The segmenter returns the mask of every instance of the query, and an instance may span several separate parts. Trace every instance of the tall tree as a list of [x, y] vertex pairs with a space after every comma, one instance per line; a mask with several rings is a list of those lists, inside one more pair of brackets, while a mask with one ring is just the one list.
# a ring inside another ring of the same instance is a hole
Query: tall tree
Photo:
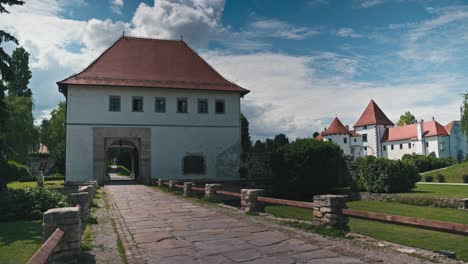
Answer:
[[400, 117], [399, 121], [397, 122], [397, 126], [401, 126], [410, 124], [414, 124], [418, 122], [417, 121], [414, 115], [411, 114], [409, 110], [402, 115]]
[[461, 126], [462, 132], [464, 135], [468, 135], [468, 93], [466, 93], [461, 96], [463, 96], [463, 100], [460, 108], [461, 112]]
[[251, 148], [252, 144], [249, 132], [249, 122], [246, 117], [242, 114], [241, 115], [241, 145], [243, 154], [247, 153], [250, 149]]
[[22, 47], [18, 47], [12, 53], [10, 66], [11, 72], [11, 78], [8, 82], [7, 86], [9, 95], [20, 96], [24, 96], [31, 97], [32, 93], [28, 86], [30, 80], [32, 76], [31, 71], [29, 67], [29, 53]]
[[[11, 57], [5, 52], [1, 46], [3, 42], [13, 42], [17, 44], [19, 44], [18, 43], [17, 39], [13, 36], [2, 30], [0, 30], [0, 72], [2, 76], [2, 80], [8, 80], [10, 76], [10, 67]], [[0, 0], [0, 13], [10, 13], [6, 10], [5, 5], [11, 6], [16, 5], [23, 5], [24, 3], [23, 1], [15, 0]]]
[[41, 126], [41, 142], [47, 146], [49, 151], [50, 157], [53, 163], [53, 167], [56, 172], [63, 174], [65, 173], [65, 110], [66, 102], [60, 102], [58, 108], [54, 109], [51, 113], [51, 119], [43, 119]]
[[37, 145], [37, 140], [38, 140], [32, 112], [32, 107], [33, 103], [31, 97], [27, 97], [12, 95], [7, 95], [7, 109], [9, 113], [9, 117], [7, 120], [6, 124], [9, 129], [6, 134], [7, 150], [7, 156], [9, 160], [14, 160], [24, 164], [27, 162], [28, 155]]

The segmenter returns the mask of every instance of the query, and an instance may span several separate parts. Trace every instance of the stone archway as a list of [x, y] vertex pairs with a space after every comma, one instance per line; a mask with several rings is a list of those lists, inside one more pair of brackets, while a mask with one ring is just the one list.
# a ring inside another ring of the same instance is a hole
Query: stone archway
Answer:
[[107, 172], [107, 164], [106, 155], [109, 148], [114, 144], [120, 140], [124, 140], [132, 145], [132, 147], [136, 147], [139, 156], [138, 177], [136, 180], [141, 183], [149, 184], [151, 181], [150, 167], [151, 155], [151, 140], [150, 138], [151, 132], [150, 128], [118, 127], [95, 127], [93, 130], [93, 171], [94, 175], [93, 176], [101, 185], [108, 181]]
[[[122, 157], [122, 153], [128, 158], [130, 159], [129, 164], [119, 163], [119, 165], [126, 165], [125, 167], [131, 171], [130, 177], [125, 177], [115, 176], [118, 178], [128, 180], [138, 180], [140, 173], [140, 157], [139, 153], [140, 145], [140, 140], [137, 138], [128, 138], [124, 139], [118, 138], [105, 138], [106, 158], [106, 167], [109, 171], [110, 166], [109, 165], [113, 163], [112, 159], [116, 159], [116, 157]], [[106, 181], [113, 180], [109, 178], [108, 173], [105, 174]], [[126, 160], [124, 157], [124, 161]]]

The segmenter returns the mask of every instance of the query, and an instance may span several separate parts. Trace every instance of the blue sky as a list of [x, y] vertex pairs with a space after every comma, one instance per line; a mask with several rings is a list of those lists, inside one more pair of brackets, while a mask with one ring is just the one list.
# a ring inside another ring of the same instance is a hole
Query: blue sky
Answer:
[[[242, 109], [250, 120], [253, 138], [263, 138], [284, 132], [291, 137], [304, 137], [324, 128], [336, 116], [351, 127], [370, 100], [374, 99], [393, 121], [397, 121], [400, 114], [409, 110], [419, 119], [430, 119], [434, 117], [443, 124], [459, 118], [460, 94], [467, 91], [468, 1], [342, 0], [318, 0], [290, 1], [268, 0], [183, 0], [149, 1], [111, 0], [44, 0], [26, 2], [24, 6], [10, 8], [11, 15], [0, 15], [0, 22], [8, 32], [13, 33], [30, 53], [33, 76], [31, 84], [35, 100], [35, 117], [39, 120], [47, 116], [63, 97], [58, 91], [55, 83], [86, 66], [125, 31], [128, 35], [154, 38], [183, 39], [225, 77], [253, 91], [242, 100]], [[11, 52], [12, 44], [5, 47]]]

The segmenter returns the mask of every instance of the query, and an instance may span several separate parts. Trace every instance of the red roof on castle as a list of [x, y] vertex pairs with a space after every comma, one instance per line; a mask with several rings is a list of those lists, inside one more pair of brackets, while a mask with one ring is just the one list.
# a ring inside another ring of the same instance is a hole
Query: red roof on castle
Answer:
[[238, 92], [245, 96], [249, 91], [227, 80], [218, 73], [183, 41], [140, 38], [123, 36], [97, 58], [94, 62], [81, 72], [59, 82], [58, 86], [65, 87], [69, 84], [143, 87], [223, 91]]
[[391, 121], [389, 119], [373, 100], [371, 100], [364, 111], [359, 119], [354, 126], [355, 127], [378, 124], [379, 125], [393, 125], [395, 124]]
[[456, 121], [452, 121], [446, 125], [445, 128], [448, 133], [451, 133], [453, 126], [455, 122]]
[[[402, 140], [417, 139], [417, 126], [420, 124], [412, 124], [408, 125], [387, 128], [383, 136], [383, 141], [393, 141]], [[424, 137], [437, 136], [448, 136], [449, 133], [444, 126], [437, 122], [438, 121], [432, 120], [434, 121], [423, 122], [423, 128], [424, 132], [423, 135]]]
[[323, 135], [338, 134], [348, 134], [349, 132], [349, 131], [342, 123], [337, 117], [335, 117], [329, 126], [323, 133]]

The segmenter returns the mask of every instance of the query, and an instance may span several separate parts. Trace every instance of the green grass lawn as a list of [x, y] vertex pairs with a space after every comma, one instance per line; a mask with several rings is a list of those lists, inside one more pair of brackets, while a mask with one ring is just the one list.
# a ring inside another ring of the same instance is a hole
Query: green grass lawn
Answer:
[[288, 206], [278, 205], [268, 205], [266, 206], [265, 207], [265, 212], [270, 214], [276, 217], [283, 218], [289, 218], [303, 220], [308, 221], [312, 221], [313, 219], [313, 214], [311, 209], [299, 208], [292, 207]]
[[445, 176], [447, 182], [462, 183], [462, 177], [464, 174], [468, 174], [468, 162], [463, 162], [465, 163], [461, 163], [445, 168], [421, 173], [422, 179], [420, 180], [425, 181], [425, 176], [429, 175], [434, 177], [434, 181], [437, 181], [437, 174], [441, 174]]
[[[12, 182], [8, 183], [7, 187], [11, 189], [20, 189], [29, 187], [33, 187], [37, 186], [37, 182], [21, 182], [15, 181], [17, 182]], [[51, 181], [46, 181], [44, 182], [44, 186], [47, 188], [62, 188], [63, 186], [64, 180], [55, 180]]]
[[468, 198], [468, 185], [450, 185], [428, 184], [417, 184], [415, 189], [410, 192], [406, 193], [400, 193], [403, 195], [415, 196], [434, 197], [457, 198]]
[[26, 263], [33, 254], [39, 249], [42, 244], [42, 220], [21, 220], [23, 221], [7, 222], [0, 222], [0, 263], [7, 264]]

